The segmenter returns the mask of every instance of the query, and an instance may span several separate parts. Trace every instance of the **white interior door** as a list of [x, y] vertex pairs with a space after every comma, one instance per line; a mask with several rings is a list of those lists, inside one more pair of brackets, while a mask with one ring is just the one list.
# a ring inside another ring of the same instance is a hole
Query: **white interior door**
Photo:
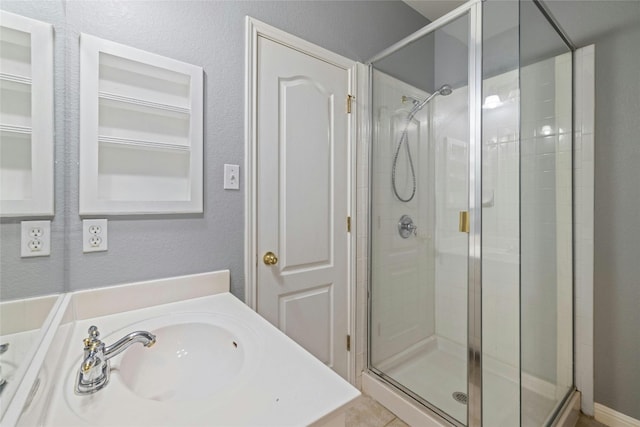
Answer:
[[[349, 88], [349, 70], [260, 36], [257, 41], [257, 206], [257, 292], [256, 311], [346, 379], [348, 371], [348, 355], [346, 344], [349, 323], [348, 244], [347, 217], [349, 213], [349, 142], [348, 119], [345, 103]], [[263, 257], [269, 251], [277, 257], [270, 260], [273, 264], [267, 265]]]

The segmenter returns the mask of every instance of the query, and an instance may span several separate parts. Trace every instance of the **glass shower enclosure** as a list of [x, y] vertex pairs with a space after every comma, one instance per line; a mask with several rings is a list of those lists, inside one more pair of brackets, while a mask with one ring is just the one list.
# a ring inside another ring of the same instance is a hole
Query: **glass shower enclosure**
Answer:
[[371, 138], [369, 172], [369, 274], [368, 371], [397, 392], [453, 425], [504, 427], [551, 425], [573, 388], [572, 103], [572, 47], [542, 3], [530, 0], [508, 1], [470, 1], [373, 58], [370, 63]]

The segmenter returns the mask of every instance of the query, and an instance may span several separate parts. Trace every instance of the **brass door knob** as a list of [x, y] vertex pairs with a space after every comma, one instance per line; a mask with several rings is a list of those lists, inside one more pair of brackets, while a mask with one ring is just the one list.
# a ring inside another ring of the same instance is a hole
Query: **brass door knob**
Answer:
[[274, 253], [270, 251], [263, 256], [263, 261], [265, 265], [273, 265], [277, 264], [278, 260], [277, 256]]

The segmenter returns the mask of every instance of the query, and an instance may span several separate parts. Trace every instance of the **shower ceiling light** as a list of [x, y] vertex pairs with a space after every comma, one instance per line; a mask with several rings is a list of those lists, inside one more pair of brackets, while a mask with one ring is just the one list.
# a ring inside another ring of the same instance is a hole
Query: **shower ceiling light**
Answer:
[[484, 109], [494, 109], [502, 105], [503, 103], [498, 95], [490, 95], [485, 98], [485, 99], [484, 103], [482, 107]]

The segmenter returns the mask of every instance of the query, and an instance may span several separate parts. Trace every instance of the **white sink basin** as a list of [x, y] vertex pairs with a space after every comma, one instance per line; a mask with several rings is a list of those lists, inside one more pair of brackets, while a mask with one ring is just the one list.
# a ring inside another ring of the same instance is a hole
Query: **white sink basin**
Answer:
[[[196, 312], [163, 315], [131, 324], [101, 338], [108, 345], [133, 331], [148, 331], [156, 336], [156, 343], [148, 348], [136, 342], [119, 355], [112, 358], [110, 380], [106, 387], [91, 395], [77, 395], [73, 393], [77, 371], [81, 363], [82, 343], [78, 342], [77, 359], [73, 361], [66, 376], [65, 395], [68, 407], [84, 421], [95, 423], [96, 417], [101, 420], [100, 425], [120, 425], [123, 416], [133, 425], [149, 423], [159, 425], [163, 423], [175, 424], [171, 417], [181, 413], [192, 413], [202, 407], [210, 407], [217, 397], [248, 382], [258, 366], [263, 340], [241, 319], [225, 314]], [[96, 322], [100, 329], [107, 329]]]
[[149, 330], [156, 335], [156, 344], [149, 348], [138, 345], [131, 346], [122, 355], [119, 364], [119, 374], [124, 384], [137, 395], [144, 398], [159, 401], [175, 400], [179, 401], [203, 399], [226, 387], [239, 376], [245, 364], [245, 341], [226, 326], [189, 322]]

